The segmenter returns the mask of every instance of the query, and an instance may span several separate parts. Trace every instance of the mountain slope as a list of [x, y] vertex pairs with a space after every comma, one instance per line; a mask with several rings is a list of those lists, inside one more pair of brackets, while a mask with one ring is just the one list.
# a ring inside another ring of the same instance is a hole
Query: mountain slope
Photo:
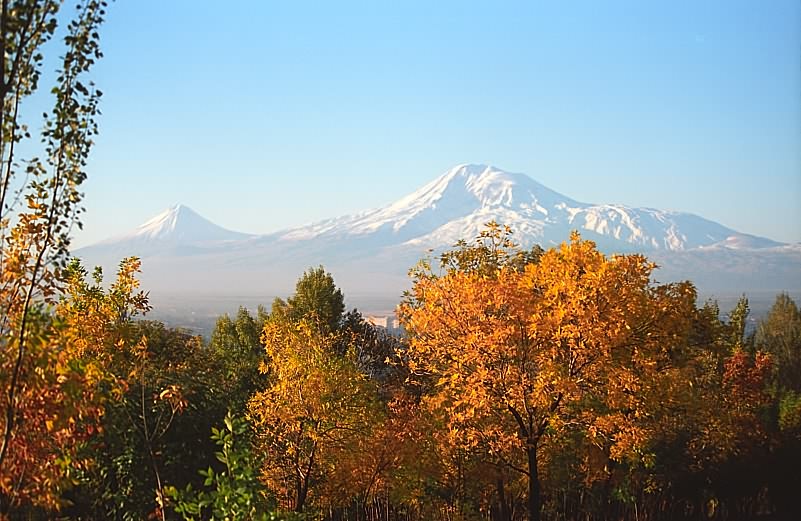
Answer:
[[173, 206], [144, 223], [131, 232], [102, 242], [101, 244], [108, 244], [133, 241], [138, 242], [159, 242], [177, 244], [183, 244], [229, 240], [241, 240], [249, 237], [250, 235], [225, 229], [204, 218], [185, 205], [179, 204]]
[[306, 267], [324, 264], [347, 293], [397, 295], [410, 284], [406, 271], [431, 250], [438, 253], [462, 239], [472, 240], [491, 219], [510, 226], [515, 232], [515, 240], [525, 247], [538, 243], [548, 248], [567, 239], [572, 229], [578, 229], [584, 238], [594, 240], [605, 253], [641, 251], [662, 266], [655, 276], [662, 281], [691, 279], [701, 288], [712, 292], [722, 288], [731, 291], [801, 289], [801, 247], [743, 234], [693, 214], [611, 204], [586, 204], [549, 189], [526, 176], [483, 165], [459, 165], [416, 191], [387, 206], [266, 235], [252, 236], [220, 228], [182, 205], [171, 208], [131, 232], [75, 252], [89, 264], [99, 264], [111, 269], [124, 256], [137, 255], [143, 258], [143, 285], [161, 293], [193, 291], [230, 295], [257, 294], [286, 294]]
[[141, 257], [176, 254], [181, 255], [190, 255], [206, 250], [219, 248], [222, 244], [249, 239], [251, 235], [225, 229], [204, 218], [185, 205], [177, 204], [167, 209], [131, 231], [105, 240], [77, 251], [78, 256], [128, 256], [135, 255]]
[[[386, 207], [296, 228], [279, 234], [281, 240], [301, 240], [371, 236], [373, 244], [397, 244], [402, 243], [425, 248], [435, 248], [452, 244], [461, 238], [475, 236], [491, 219], [509, 225], [518, 233], [518, 240], [526, 244], [556, 245], [565, 239], [572, 229], [579, 229], [605, 249], [617, 251], [685, 250], [727, 241], [731, 244], [750, 242], [747, 236], [714, 222], [692, 214], [610, 204], [599, 205], [582, 203], [551, 190], [522, 174], [510, 173], [491, 166], [466, 164], [455, 167], [422, 188]], [[764, 247], [782, 245], [769, 239], [755, 238]]]

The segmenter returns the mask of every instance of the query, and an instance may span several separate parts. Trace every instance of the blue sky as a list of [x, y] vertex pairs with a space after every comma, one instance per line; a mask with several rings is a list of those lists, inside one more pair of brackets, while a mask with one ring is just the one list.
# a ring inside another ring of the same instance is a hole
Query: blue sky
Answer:
[[801, 241], [801, 3], [796, 1], [534, 2], [365, 1], [361, 2], [138, 0], [113, 2], [101, 36], [105, 57], [93, 74], [104, 95], [100, 135], [90, 163], [84, 231], [75, 238], [78, 246], [127, 230], [174, 203], [184, 203], [220, 225], [245, 232], [267, 232], [390, 203], [459, 163], [486, 163], [527, 175], [579, 201], [618, 203], [694, 212], [742, 231], [785, 241]]

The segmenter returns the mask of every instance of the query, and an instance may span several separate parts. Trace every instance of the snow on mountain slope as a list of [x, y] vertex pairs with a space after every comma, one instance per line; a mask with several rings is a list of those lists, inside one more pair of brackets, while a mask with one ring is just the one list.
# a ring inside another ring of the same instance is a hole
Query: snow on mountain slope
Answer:
[[186, 243], [197, 243], [219, 241], [241, 240], [250, 237], [250, 235], [225, 229], [204, 218], [185, 205], [177, 204], [162, 212], [130, 232], [101, 242], [101, 244], [110, 244], [129, 241], [166, 242], [177, 244]]
[[495, 168], [482, 165], [459, 165], [416, 191], [383, 208], [325, 221], [294, 229], [282, 234], [283, 239], [300, 240], [327, 235], [361, 235], [375, 233], [389, 234], [402, 241], [418, 238], [454, 221], [475, 214], [485, 217], [490, 214], [487, 209], [517, 208], [522, 212], [520, 216], [530, 219], [543, 219], [548, 217], [548, 209], [560, 203], [580, 204], [567, 197], [552, 191], [524, 175], [509, 173]]
[[178, 204], [171, 207], [129, 232], [80, 249], [75, 252], [76, 256], [88, 260], [96, 264], [113, 267], [124, 257], [174, 256], [185, 257], [213, 250], [224, 245], [246, 241], [251, 235], [225, 229], [204, 218], [185, 205]]
[[278, 234], [284, 241], [299, 241], [332, 237], [350, 237], [370, 235], [380, 244], [401, 243], [423, 247], [448, 246], [463, 238], [475, 236], [490, 219], [511, 226], [520, 242], [527, 244], [539, 243], [547, 246], [561, 243], [572, 229], [578, 229], [607, 249], [622, 250], [665, 250], [680, 251], [727, 241], [733, 245], [740, 242], [765, 246], [780, 244], [766, 239], [756, 238], [757, 242], [738, 239], [743, 236], [734, 230], [692, 214], [610, 204], [597, 205], [582, 203], [551, 190], [523, 174], [509, 173], [491, 166], [466, 164], [457, 166], [418, 190], [383, 208], [303, 226]]
[[307, 245], [314, 249], [328, 245], [332, 248], [343, 241], [356, 241], [360, 250], [405, 245], [419, 251], [429, 248], [447, 247], [462, 239], [476, 236], [488, 221], [494, 220], [511, 227], [522, 244], [557, 245], [567, 238], [571, 230], [577, 229], [607, 251], [682, 251], [700, 247], [757, 248], [780, 246], [782, 244], [764, 238], [749, 236], [693, 214], [611, 204], [590, 204], [579, 202], [546, 187], [523, 174], [506, 172], [491, 166], [466, 164], [454, 167], [423, 187], [385, 207], [323, 221], [263, 236], [252, 236], [224, 229], [212, 223], [185, 206], [177, 205], [156, 216], [130, 233], [104, 241], [98, 245], [136, 245], [137, 250], [156, 250], [166, 247], [214, 247], [225, 241], [227, 248], [269, 247], [278, 240], [285, 247]]

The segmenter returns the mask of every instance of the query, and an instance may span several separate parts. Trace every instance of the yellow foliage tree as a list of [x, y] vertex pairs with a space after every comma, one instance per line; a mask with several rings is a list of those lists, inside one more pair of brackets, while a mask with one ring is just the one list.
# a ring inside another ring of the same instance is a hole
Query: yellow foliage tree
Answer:
[[[67, 268], [65, 294], [52, 312], [41, 306], [29, 311], [26, 344], [26, 355], [20, 364], [19, 381], [23, 383], [16, 392], [15, 422], [23, 428], [15, 430], [9, 438], [6, 461], [0, 469], [0, 494], [3, 512], [19, 511], [29, 505], [50, 510], [58, 510], [62, 505], [61, 493], [75, 482], [76, 474], [91, 465], [91, 458], [80, 448], [97, 433], [104, 402], [108, 396], [102, 389], [119, 392], [125, 385], [124, 380], [117, 378], [108, 370], [111, 357], [126, 356], [127, 349], [125, 329], [133, 315], [148, 310], [146, 295], [137, 291], [138, 282], [135, 277], [139, 264], [135, 258], [122, 261], [117, 279], [107, 292], [102, 288], [99, 271], [93, 285], [86, 280], [86, 271], [75, 261]], [[0, 382], [4, 383], [8, 373], [3, 373]]]
[[[258, 437], [258, 441], [265, 453], [263, 476], [269, 488], [276, 491], [282, 507], [301, 512], [306, 505], [311, 490], [321, 491], [326, 476], [336, 476], [348, 460], [357, 456], [363, 441], [369, 437], [372, 427], [381, 421], [382, 412], [374, 383], [359, 371], [351, 358], [337, 355], [334, 347], [343, 343], [338, 333], [327, 332], [309, 317], [298, 321], [277, 319], [268, 321], [261, 336], [267, 357], [261, 368], [267, 375], [269, 385], [250, 400], [249, 409]], [[329, 497], [329, 502], [338, 499]]]
[[547, 440], [579, 427], [596, 446], [605, 447], [612, 458], [643, 457], [648, 437], [646, 417], [658, 393], [659, 381], [669, 376], [674, 352], [685, 345], [695, 300], [695, 289], [688, 283], [654, 286], [649, 279], [654, 266], [641, 255], [605, 256], [574, 232], [569, 243], [535, 256], [524, 256], [509, 240], [510, 231], [492, 223], [475, 248], [462, 244], [459, 250], [444, 255], [445, 273], [437, 274], [425, 266], [417, 272], [409, 298], [401, 307], [402, 322], [409, 334], [408, 360], [411, 370], [430, 381], [426, 404], [445, 413], [453, 443], [481, 448], [489, 459], [525, 475], [528, 483], [528, 507], [530, 519], [539, 520], [542, 500], [539, 459]]

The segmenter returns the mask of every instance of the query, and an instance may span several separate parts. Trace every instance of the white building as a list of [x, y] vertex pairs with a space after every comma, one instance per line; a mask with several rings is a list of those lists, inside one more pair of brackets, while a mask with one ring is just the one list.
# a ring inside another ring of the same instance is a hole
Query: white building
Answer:
[[375, 326], [384, 328], [388, 330], [395, 330], [398, 326], [397, 318], [393, 315], [381, 316], [377, 316], [371, 315], [366, 317], [366, 321]]

